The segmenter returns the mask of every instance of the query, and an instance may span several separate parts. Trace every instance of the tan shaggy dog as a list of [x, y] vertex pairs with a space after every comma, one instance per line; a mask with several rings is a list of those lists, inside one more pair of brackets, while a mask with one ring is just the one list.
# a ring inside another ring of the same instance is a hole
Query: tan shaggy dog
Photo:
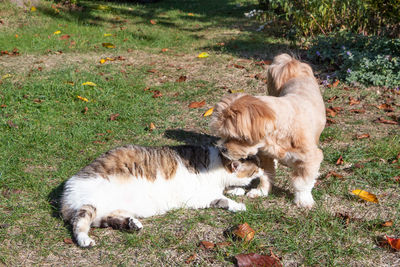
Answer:
[[264, 174], [260, 179], [259, 188], [252, 189], [246, 194], [250, 197], [267, 196], [271, 188], [271, 183], [275, 175], [275, 168], [274, 159], [293, 169], [292, 182], [295, 192], [295, 202], [299, 207], [311, 208], [314, 202], [311, 192], [318, 175], [319, 168], [323, 158], [323, 153], [318, 147], [319, 137], [324, 128], [326, 121], [325, 108], [318, 84], [309, 65], [301, 62], [287, 54], [282, 54], [275, 57], [268, 70], [267, 75], [269, 96], [253, 96], [245, 94], [237, 94], [226, 97], [216, 104], [210, 125], [212, 130], [221, 138], [220, 145], [225, 156], [234, 160], [258, 154], [261, 160], [261, 166], [264, 170]]

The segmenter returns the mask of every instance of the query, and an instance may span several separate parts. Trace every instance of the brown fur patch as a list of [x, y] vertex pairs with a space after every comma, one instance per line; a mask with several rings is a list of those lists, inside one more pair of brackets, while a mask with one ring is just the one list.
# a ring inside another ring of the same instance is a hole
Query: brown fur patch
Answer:
[[91, 177], [97, 173], [107, 180], [110, 175], [117, 175], [122, 178], [128, 178], [132, 176], [145, 178], [154, 182], [159, 172], [165, 179], [172, 179], [176, 172], [178, 167], [178, 161], [181, 161], [190, 172], [197, 173], [203, 168], [207, 168], [209, 164], [209, 151], [207, 147], [193, 146], [159, 147], [145, 147], [129, 145], [108, 151], [78, 173], [82, 177]]
[[230, 137], [253, 144], [259, 142], [265, 135], [268, 127], [274, 126], [275, 115], [274, 111], [261, 100], [253, 96], [242, 94], [234, 98], [228, 97], [216, 105], [216, 112], [211, 124], [211, 126], [221, 137], [226, 138]]

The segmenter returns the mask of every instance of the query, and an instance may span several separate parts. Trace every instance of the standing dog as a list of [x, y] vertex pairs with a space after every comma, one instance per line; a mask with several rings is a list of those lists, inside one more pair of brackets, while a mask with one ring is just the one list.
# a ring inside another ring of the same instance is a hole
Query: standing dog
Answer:
[[234, 160], [258, 154], [261, 160], [261, 166], [264, 170], [264, 174], [260, 179], [259, 187], [251, 190], [246, 194], [250, 197], [267, 196], [271, 186], [271, 182], [275, 175], [274, 159], [293, 169], [292, 182], [295, 192], [295, 202], [297, 206], [311, 208], [314, 202], [311, 192], [318, 175], [319, 168], [323, 158], [323, 153], [318, 147], [319, 138], [326, 122], [325, 106], [317, 82], [309, 65], [301, 62], [285, 53], [275, 57], [268, 70], [267, 76], [269, 96], [253, 96], [245, 94], [238, 94], [226, 97], [216, 104], [210, 125], [212, 130], [221, 138], [220, 145], [225, 156]]

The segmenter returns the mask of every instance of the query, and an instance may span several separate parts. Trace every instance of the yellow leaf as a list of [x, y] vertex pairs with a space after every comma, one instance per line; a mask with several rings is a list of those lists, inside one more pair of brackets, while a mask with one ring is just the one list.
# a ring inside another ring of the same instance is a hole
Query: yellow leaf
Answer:
[[186, 15], [190, 16], [194, 16], [194, 14], [193, 13], [189, 13]]
[[104, 36], [104, 37], [108, 37], [113, 35], [109, 33], [105, 33]]
[[109, 7], [105, 5], [98, 5], [96, 8], [99, 10], [105, 10], [109, 9]]
[[360, 189], [357, 189], [352, 191], [353, 194], [361, 198], [362, 199], [370, 202], [379, 203], [378, 199], [377, 198], [374, 194], [368, 192]]
[[37, 10], [35, 6], [32, 6], [30, 9], [31, 12], [35, 12]]
[[244, 93], [244, 90], [243, 89], [231, 90], [230, 88], [229, 92], [233, 94], [238, 93]]
[[100, 64], [104, 64], [107, 60], [108, 59], [100, 59]]
[[61, 31], [59, 30], [56, 31], [52, 34], [57, 35], [61, 33]]
[[3, 80], [9, 78], [13, 77], [12, 76], [11, 74], [6, 74], [2, 76], [2, 78]]
[[84, 85], [86, 85], [95, 87], [93, 86], [98, 86], [94, 83], [89, 81], [87, 82], [82, 83], [82, 85], [86, 86]]
[[115, 61], [115, 58], [106, 57], [106, 60], [109, 61]]
[[207, 52], [203, 52], [201, 53], [196, 57], [200, 58], [204, 58], [209, 57], [209, 54]]
[[211, 108], [205, 112], [203, 116], [206, 117], [206, 116], [210, 116], [213, 112], [213, 109], [215, 108]]
[[115, 45], [111, 43], [102, 43], [102, 46], [108, 48], [115, 48]]
[[152, 131], [155, 129], [156, 129], [156, 127], [154, 123], [152, 121], [149, 126], [149, 130]]
[[83, 101], [88, 102], [90, 101], [86, 98], [82, 97], [78, 95], [77, 98]]

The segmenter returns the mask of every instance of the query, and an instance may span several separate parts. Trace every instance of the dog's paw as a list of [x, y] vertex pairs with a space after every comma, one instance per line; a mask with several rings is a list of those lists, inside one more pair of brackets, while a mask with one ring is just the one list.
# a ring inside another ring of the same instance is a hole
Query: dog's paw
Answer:
[[244, 203], [240, 203], [234, 202], [235, 203], [230, 203], [228, 210], [233, 212], [246, 211], [246, 207]]
[[86, 233], [79, 233], [76, 238], [77, 242], [80, 247], [91, 247], [95, 246], [95, 241], [89, 237]]
[[247, 197], [252, 198], [260, 197], [264, 197], [268, 196], [268, 192], [266, 192], [261, 189], [251, 189], [246, 195]]
[[134, 218], [130, 217], [128, 220], [128, 230], [134, 230], [138, 231], [142, 229], [143, 227], [143, 226], [140, 221]]
[[241, 196], [245, 195], [245, 190], [242, 188], [233, 188], [235, 189], [228, 190], [227, 193], [228, 194], [232, 195]]
[[300, 192], [296, 192], [294, 201], [297, 206], [300, 207], [308, 209], [311, 209], [315, 203], [311, 194], [312, 193]]

